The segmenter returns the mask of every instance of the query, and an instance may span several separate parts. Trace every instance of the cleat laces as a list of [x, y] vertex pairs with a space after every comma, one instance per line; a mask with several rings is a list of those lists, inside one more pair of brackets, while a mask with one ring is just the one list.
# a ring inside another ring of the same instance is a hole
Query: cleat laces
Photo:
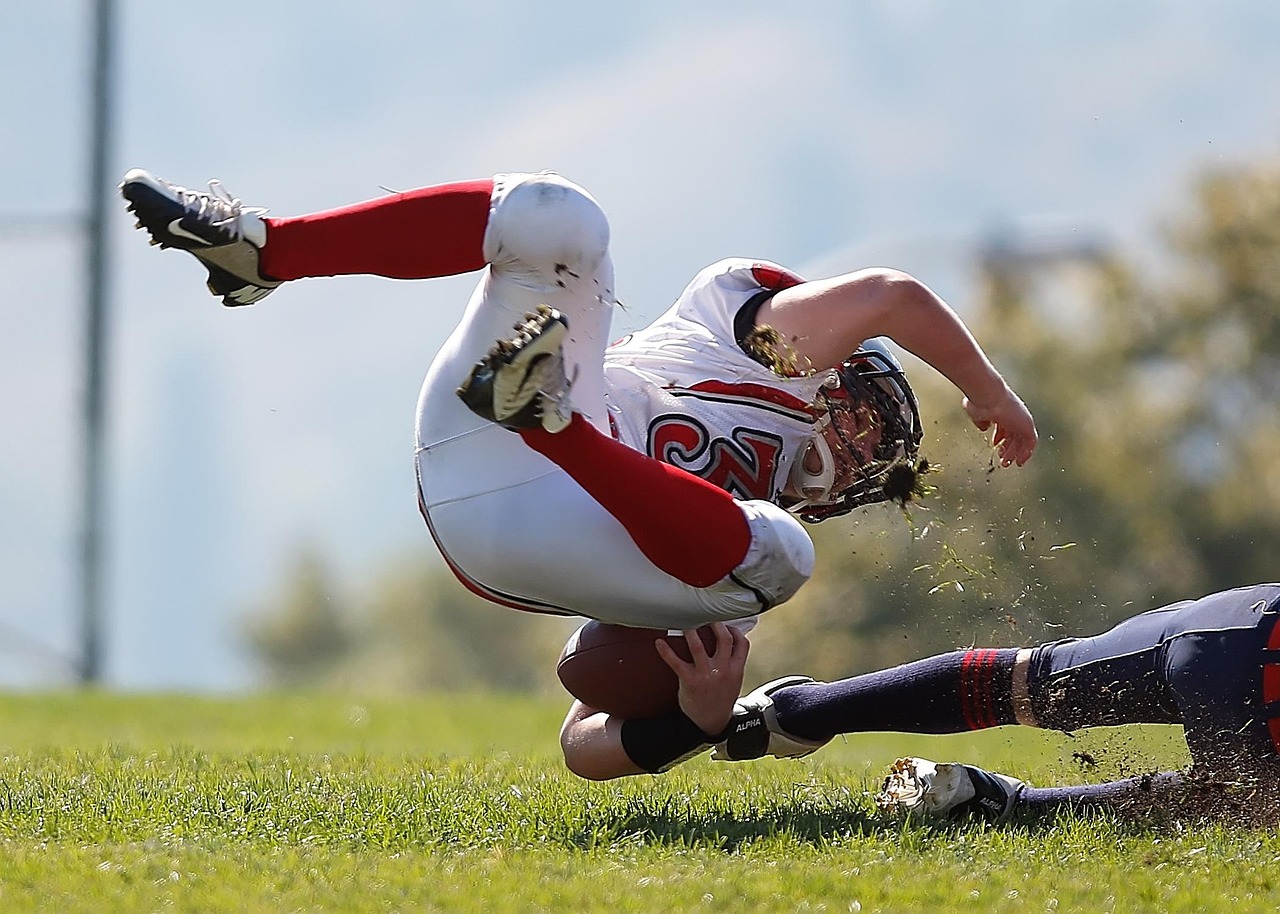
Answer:
[[228, 243], [242, 241], [244, 237], [240, 219], [243, 214], [263, 216], [268, 210], [263, 207], [246, 207], [240, 198], [233, 197], [219, 180], [213, 179], [208, 182], [209, 192], [195, 191], [175, 185], [173, 189], [185, 211], [225, 237]]

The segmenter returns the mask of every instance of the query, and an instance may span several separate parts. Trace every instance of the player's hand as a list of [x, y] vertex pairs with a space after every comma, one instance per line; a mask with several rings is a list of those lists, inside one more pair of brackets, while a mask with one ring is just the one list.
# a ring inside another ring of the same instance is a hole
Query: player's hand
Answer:
[[982, 403], [965, 397], [963, 407], [977, 428], [983, 432], [991, 431], [990, 442], [995, 449], [1001, 465], [1007, 467], [1015, 464], [1023, 466], [1034, 452], [1038, 439], [1034, 419], [1022, 400], [1010, 389], [1005, 387], [1003, 394], [991, 403]]
[[741, 692], [749, 646], [748, 638], [737, 628], [717, 622], [710, 624], [715, 636], [714, 649], [709, 653], [696, 629], [684, 632], [691, 658], [687, 663], [662, 639], [655, 642], [659, 654], [679, 678], [679, 702], [681, 710], [709, 737], [719, 735], [728, 725], [734, 705]]

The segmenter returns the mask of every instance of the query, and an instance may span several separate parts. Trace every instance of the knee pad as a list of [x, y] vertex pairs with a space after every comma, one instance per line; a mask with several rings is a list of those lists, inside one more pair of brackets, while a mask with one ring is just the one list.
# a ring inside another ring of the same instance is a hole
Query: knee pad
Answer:
[[746, 555], [732, 575], [736, 580], [760, 593], [767, 603], [766, 608], [788, 601], [812, 575], [815, 561], [815, 550], [811, 539], [801, 523], [792, 515], [771, 502], [752, 500], [739, 503], [751, 531], [751, 542]]
[[485, 259], [495, 267], [524, 274], [528, 279], [546, 287], [564, 287], [578, 277], [591, 276], [607, 256], [610, 232], [607, 218], [600, 206], [583, 188], [556, 174], [546, 172], [537, 174], [509, 174], [496, 176], [492, 208], [484, 242]]

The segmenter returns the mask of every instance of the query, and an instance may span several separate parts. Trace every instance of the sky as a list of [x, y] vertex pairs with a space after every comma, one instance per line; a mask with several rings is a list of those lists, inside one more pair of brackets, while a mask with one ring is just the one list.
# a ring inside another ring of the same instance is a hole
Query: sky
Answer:
[[[700, 266], [729, 255], [771, 258], [815, 277], [873, 264], [901, 267], [929, 283], [964, 315], [968, 259], [988, 238], [1053, 233], [1149, 252], [1200, 170], [1276, 158], [1280, 151], [1280, 10], [1271, 0], [955, 4], [929, 0], [608, 4], [581, 2], [225, 1], [216, 5], [117, 0], [112, 175], [137, 166], [193, 188], [217, 176], [234, 195], [284, 216], [322, 209], [405, 188], [508, 171], [556, 170], [587, 186], [609, 214], [623, 312], [614, 321], [617, 336], [661, 313]], [[148, 246], [120, 204], [109, 231], [109, 433], [96, 445], [109, 475], [105, 685], [121, 689], [238, 690], [257, 682], [241, 636], [246, 619], [280, 584], [301, 547], [320, 548], [353, 586], [403, 556], [436, 561], [414, 504], [411, 431], [418, 387], [432, 356], [462, 311], [475, 276], [412, 283], [359, 276], [291, 283], [255, 307], [226, 310], [203, 290], [203, 272], [189, 256]], [[65, 683], [76, 653], [85, 241], [77, 228], [92, 195], [116, 190], [87, 187], [89, 21], [87, 0], [7, 5], [0, 20], [0, 268], [4, 290], [0, 366], [0, 686], [49, 687]]]

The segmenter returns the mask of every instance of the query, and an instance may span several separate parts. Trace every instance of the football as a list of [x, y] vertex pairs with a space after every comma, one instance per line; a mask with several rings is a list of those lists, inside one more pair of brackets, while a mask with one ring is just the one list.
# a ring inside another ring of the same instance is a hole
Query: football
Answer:
[[[657, 652], [655, 641], [663, 638], [686, 662], [691, 657], [683, 633], [649, 628], [635, 628], [592, 621], [583, 625], [571, 636], [561, 653], [557, 666], [558, 677], [569, 693], [588, 706], [625, 718], [643, 718], [660, 716], [678, 709], [678, 681], [676, 675]], [[709, 652], [715, 650], [715, 634], [708, 625], [698, 631]]]

